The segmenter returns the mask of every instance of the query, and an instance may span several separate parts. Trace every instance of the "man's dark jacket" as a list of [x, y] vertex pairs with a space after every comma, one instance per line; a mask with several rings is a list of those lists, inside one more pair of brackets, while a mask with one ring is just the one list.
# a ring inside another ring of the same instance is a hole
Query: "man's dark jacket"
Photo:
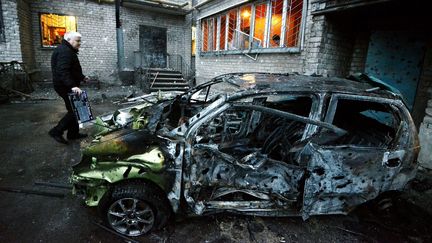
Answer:
[[78, 87], [85, 76], [83, 75], [81, 66], [77, 55], [78, 51], [71, 46], [69, 42], [62, 40], [62, 42], [54, 51], [51, 58], [51, 66], [52, 70], [53, 82], [54, 86], [57, 91], [62, 91], [67, 93], [71, 92], [71, 88]]

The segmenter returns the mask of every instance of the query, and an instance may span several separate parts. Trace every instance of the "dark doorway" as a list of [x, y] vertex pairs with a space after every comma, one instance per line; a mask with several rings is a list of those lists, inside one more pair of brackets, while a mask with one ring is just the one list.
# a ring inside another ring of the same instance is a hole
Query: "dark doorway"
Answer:
[[139, 46], [141, 54], [141, 66], [149, 68], [167, 68], [167, 62], [166, 58], [167, 54], [167, 32], [166, 28], [161, 28], [157, 27], [140, 25], [139, 33], [139, 37], [140, 41]]

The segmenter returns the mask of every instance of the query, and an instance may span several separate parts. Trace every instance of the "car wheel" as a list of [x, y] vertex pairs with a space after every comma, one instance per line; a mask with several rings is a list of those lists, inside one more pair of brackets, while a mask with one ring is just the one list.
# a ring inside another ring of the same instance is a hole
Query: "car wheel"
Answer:
[[112, 190], [107, 192], [105, 196], [101, 200], [99, 206], [99, 210], [106, 224], [118, 233], [128, 236], [138, 236], [147, 233], [164, 225], [169, 217], [170, 213], [169, 203], [162, 193], [152, 185], [147, 183], [130, 182], [114, 186]]

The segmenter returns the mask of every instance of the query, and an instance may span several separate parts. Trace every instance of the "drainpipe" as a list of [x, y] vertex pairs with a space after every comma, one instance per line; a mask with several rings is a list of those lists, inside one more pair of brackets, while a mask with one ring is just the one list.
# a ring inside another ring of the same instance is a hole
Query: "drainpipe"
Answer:
[[121, 26], [120, 17], [120, 10], [121, 0], [115, 0], [115, 4], [116, 24], [116, 33], [117, 45], [117, 49], [118, 67], [119, 71], [123, 71], [124, 69], [125, 64], [124, 57], [124, 53], [123, 34], [123, 30]]

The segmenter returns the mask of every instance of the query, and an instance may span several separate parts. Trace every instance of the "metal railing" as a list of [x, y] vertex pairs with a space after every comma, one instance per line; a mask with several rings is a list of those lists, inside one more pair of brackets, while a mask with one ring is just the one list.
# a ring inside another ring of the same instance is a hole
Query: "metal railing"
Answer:
[[195, 77], [195, 73], [186, 62], [182, 56], [178, 54], [167, 54], [167, 60], [168, 68], [181, 73], [183, 77], [189, 84], [191, 87], [193, 84], [193, 80]]

